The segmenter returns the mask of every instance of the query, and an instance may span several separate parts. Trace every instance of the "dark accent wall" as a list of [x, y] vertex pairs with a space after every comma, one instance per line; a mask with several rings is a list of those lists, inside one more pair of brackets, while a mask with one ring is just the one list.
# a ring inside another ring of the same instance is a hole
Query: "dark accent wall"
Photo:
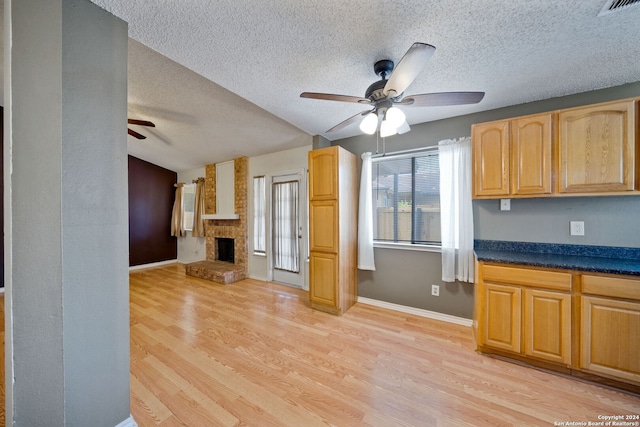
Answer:
[[174, 185], [177, 181], [177, 173], [142, 160], [132, 156], [128, 156], [129, 190], [129, 265], [133, 266], [177, 259], [177, 238], [170, 236], [171, 213], [175, 196], [175, 190]]

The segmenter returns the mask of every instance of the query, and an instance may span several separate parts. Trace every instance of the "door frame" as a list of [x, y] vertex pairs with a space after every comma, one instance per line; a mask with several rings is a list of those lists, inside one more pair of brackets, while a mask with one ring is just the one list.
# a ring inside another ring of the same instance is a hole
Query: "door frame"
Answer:
[[266, 221], [267, 221], [265, 233], [266, 243], [267, 281], [274, 281], [273, 254], [272, 250], [273, 240], [272, 228], [273, 214], [273, 180], [278, 177], [290, 175], [298, 175], [299, 181], [299, 204], [300, 224], [302, 228], [300, 263], [300, 273], [302, 277], [302, 285], [301, 289], [309, 291], [308, 267], [309, 259], [308, 234], [309, 225], [308, 210], [308, 205], [307, 170], [303, 168], [287, 170], [269, 173], [265, 174], [265, 184], [267, 187], [265, 192], [267, 215]]

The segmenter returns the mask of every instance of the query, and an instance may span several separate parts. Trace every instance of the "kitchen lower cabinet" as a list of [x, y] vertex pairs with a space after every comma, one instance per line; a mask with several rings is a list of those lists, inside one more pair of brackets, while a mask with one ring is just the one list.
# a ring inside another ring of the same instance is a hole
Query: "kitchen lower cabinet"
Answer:
[[476, 305], [474, 322], [477, 326], [477, 348], [480, 352], [494, 354], [633, 391], [640, 392], [640, 277], [527, 267], [481, 261], [477, 263]]
[[581, 298], [581, 348], [580, 369], [614, 378], [620, 378], [640, 384], [640, 280], [616, 277], [585, 275], [583, 279], [583, 294]]
[[486, 265], [481, 268], [479, 285], [482, 289], [484, 305], [481, 309], [484, 318], [479, 322], [480, 337], [482, 349], [497, 349], [533, 358], [569, 365], [571, 361], [571, 298], [569, 293], [571, 285], [571, 275], [566, 273], [496, 265]]

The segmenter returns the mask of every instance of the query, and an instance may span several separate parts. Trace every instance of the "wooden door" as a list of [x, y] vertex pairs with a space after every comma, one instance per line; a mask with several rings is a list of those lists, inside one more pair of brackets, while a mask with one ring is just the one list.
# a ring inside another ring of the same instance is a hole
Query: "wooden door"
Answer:
[[483, 283], [484, 291], [484, 297], [485, 307], [482, 340], [487, 346], [519, 353], [521, 352], [521, 322], [522, 312], [521, 305], [522, 303], [521, 288], [517, 287], [493, 284], [494, 283]]
[[510, 148], [511, 164], [511, 173], [510, 177], [511, 193], [517, 195], [537, 195], [550, 194], [552, 189], [551, 180], [553, 126], [553, 117], [551, 113], [524, 117], [512, 120], [510, 124], [511, 132]]
[[565, 193], [615, 192], [633, 190], [634, 184], [635, 128], [635, 100], [602, 104], [594, 106], [564, 110], [559, 113], [559, 160], [558, 192]]
[[615, 378], [619, 378], [640, 384], [640, 302], [625, 301], [606, 298], [583, 296], [581, 300], [581, 368], [590, 371]]
[[569, 294], [565, 293], [532, 289], [524, 289], [524, 351], [525, 355], [564, 364], [568, 366], [571, 364], [571, 298]]
[[473, 179], [473, 197], [509, 195], [509, 120], [499, 121], [472, 125]]

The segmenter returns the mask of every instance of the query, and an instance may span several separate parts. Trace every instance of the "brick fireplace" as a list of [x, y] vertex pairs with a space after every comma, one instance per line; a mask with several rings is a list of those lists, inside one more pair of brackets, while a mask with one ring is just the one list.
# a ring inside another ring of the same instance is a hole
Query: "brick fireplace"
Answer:
[[[206, 260], [190, 264], [186, 268], [187, 274], [226, 284], [246, 278], [247, 274], [248, 249], [247, 206], [247, 191], [248, 157], [242, 157], [234, 159], [234, 184], [235, 188], [234, 201], [235, 213], [239, 215], [239, 219], [225, 219], [205, 220]], [[216, 214], [216, 164], [206, 165], [205, 192], [205, 214]], [[233, 262], [219, 260], [219, 248], [217, 240], [222, 239], [228, 244], [232, 241]]]

